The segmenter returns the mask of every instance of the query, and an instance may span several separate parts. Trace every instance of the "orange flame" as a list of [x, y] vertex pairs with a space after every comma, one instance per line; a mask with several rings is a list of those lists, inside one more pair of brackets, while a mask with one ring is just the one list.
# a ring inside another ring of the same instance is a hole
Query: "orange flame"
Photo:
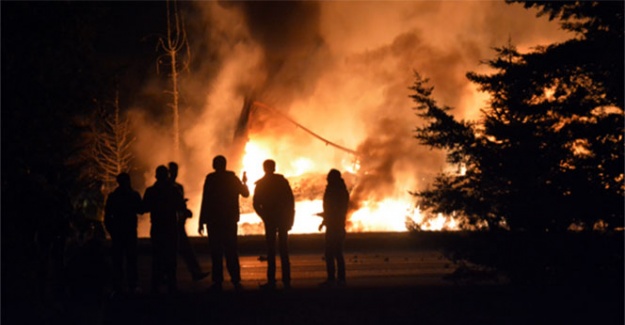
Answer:
[[[440, 215], [435, 218], [424, 218], [415, 206], [414, 198], [406, 193], [404, 197], [386, 198], [380, 201], [370, 201], [360, 202], [358, 210], [352, 212], [350, 216], [346, 227], [348, 232], [401, 232], [408, 231], [407, 223], [418, 223], [421, 230], [454, 230], [459, 228], [457, 223], [452, 219]], [[312, 199], [301, 199], [296, 202], [296, 212], [295, 221], [291, 233], [318, 233], [321, 220], [316, 214], [323, 211], [320, 192], [316, 197]], [[262, 162], [271, 157], [269, 150], [266, 150], [262, 141], [248, 141], [245, 147], [243, 159], [243, 171], [246, 171], [250, 181], [248, 185], [252, 194], [254, 190], [254, 182], [263, 176]], [[264, 233], [262, 222], [250, 206], [250, 199], [242, 199], [242, 212], [239, 227], [239, 234], [243, 235], [260, 234]], [[287, 177], [295, 177], [321, 171], [315, 170], [315, 162], [305, 157], [295, 159], [281, 171]], [[359, 165], [353, 163], [345, 162], [343, 169], [349, 172], [357, 172]]]

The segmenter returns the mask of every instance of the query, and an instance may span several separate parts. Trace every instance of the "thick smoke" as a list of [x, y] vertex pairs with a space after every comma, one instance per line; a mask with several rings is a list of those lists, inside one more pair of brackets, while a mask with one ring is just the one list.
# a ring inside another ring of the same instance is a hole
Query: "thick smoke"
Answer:
[[324, 40], [320, 34], [320, 4], [313, 2], [303, 2], [288, 1], [284, 2], [274, 2], [270, 4], [262, 2], [235, 2], [234, 6], [241, 10], [245, 22], [249, 31], [251, 40], [262, 48], [262, 54], [264, 78], [261, 83], [252, 86], [259, 100], [268, 101], [279, 107], [289, 107], [291, 99], [311, 96], [321, 73], [325, 70], [325, 65], [330, 62]]
[[[303, 189], [309, 187], [298, 172], [294, 162], [304, 159], [309, 165], [308, 173], [323, 175], [332, 167], [346, 172], [350, 166], [359, 165], [360, 169], [353, 177], [352, 197], [356, 202], [401, 196], [427, 185], [432, 176], [446, 168], [442, 153], [421, 146], [412, 138], [414, 128], [421, 122], [415, 117], [408, 87], [412, 85], [415, 71], [431, 79], [435, 98], [442, 104], [453, 106], [458, 118], [477, 119], [485, 99], [464, 77], [468, 71], [485, 71], [480, 62], [493, 56], [492, 48], [512, 42], [521, 50], [570, 38], [555, 23], [535, 17], [535, 11], [527, 11], [520, 6], [491, 1], [321, 2], [226, 2], [200, 1], [194, 4], [193, 19], [188, 19], [195, 60], [184, 82], [188, 108], [182, 118], [184, 132], [181, 137], [185, 154], [181, 159], [180, 181], [185, 185], [192, 209], [197, 212], [203, 177], [212, 170], [210, 163], [214, 155], [225, 154], [229, 159], [229, 168], [241, 173], [241, 148], [235, 145], [234, 136], [245, 100], [253, 99], [265, 103], [329, 140], [358, 152], [357, 158], [319, 141], [279, 116], [256, 106], [250, 109], [246, 138], [266, 145], [268, 158], [276, 158], [278, 171], [290, 176], [300, 176], [296, 185]], [[165, 141], [161, 124], [147, 123], [153, 126], [140, 134], [144, 147], [153, 139]], [[157, 156], [165, 164], [168, 153]]]

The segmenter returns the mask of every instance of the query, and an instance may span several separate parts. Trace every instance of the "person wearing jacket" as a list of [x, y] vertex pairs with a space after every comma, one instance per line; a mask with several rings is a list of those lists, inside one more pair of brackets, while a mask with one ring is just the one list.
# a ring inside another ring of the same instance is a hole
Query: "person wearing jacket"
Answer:
[[249, 192], [246, 182], [245, 173], [242, 181], [231, 171], [226, 170], [227, 159], [223, 156], [219, 155], [213, 158], [213, 171], [207, 175], [204, 184], [198, 231], [201, 236], [206, 226], [212, 263], [212, 284], [209, 291], [222, 291], [223, 273], [223, 260], [225, 256], [226, 266], [235, 290], [241, 290], [241, 279], [237, 240], [238, 222], [240, 217], [239, 202], [239, 196], [249, 197]]
[[[192, 212], [187, 207], [185, 210], [178, 213], [178, 252], [191, 274], [192, 279], [195, 281], [200, 281], [209, 275], [209, 272], [203, 272], [192, 245], [186, 231], [186, 221], [192, 217]], [[179, 167], [177, 163], [172, 161], [168, 163], [168, 167], [171, 181], [175, 187], [181, 194], [184, 197], [184, 189], [183, 185], [177, 182], [177, 179]], [[185, 203], [188, 198], [184, 198]]]
[[169, 172], [166, 166], [162, 165], [156, 168], [156, 181], [152, 186], [147, 188], [144, 194], [143, 201], [145, 212], [149, 212], [151, 221], [150, 236], [153, 252], [152, 275], [152, 291], [157, 294], [162, 283], [166, 283], [169, 293], [173, 293], [177, 291], [176, 269], [177, 265], [177, 237], [178, 233], [177, 222], [177, 216], [181, 211], [185, 211], [186, 207], [183, 196], [170, 180]]
[[348, 209], [349, 199], [349, 193], [340, 172], [335, 169], [331, 169], [327, 176], [327, 185], [324, 192], [323, 199], [323, 221], [319, 228], [321, 230], [324, 225], [326, 227], [325, 240], [325, 257], [327, 276], [327, 280], [320, 285], [323, 286], [332, 286], [337, 285], [341, 286], [345, 285], [346, 278], [345, 263], [343, 254], [343, 250], [346, 233], [345, 229], [346, 217]]
[[113, 289], [115, 293], [123, 291], [124, 272], [128, 289], [132, 292], [137, 293], [140, 291], [138, 286], [137, 251], [137, 215], [142, 213], [142, 202], [140, 194], [132, 188], [130, 174], [123, 172], [117, 175], [116, 179], [118, 186], [113, 192], [108, 195], [105, 205], [104, 224], [111, 238], [111, 256], [113, 271], [112, 277], [113, 283]]
[[282, 278], [282, 282], [285, 289], [289, 289], [291, 285], [289, 253], [288, 250], [288, 232], [292, 227], [294, 222], [295, 208], [294, 198], [292, 190], [288, 181], [283, 175], [275, 173], [275, 161], [271, 160], [266, 160], [263, 164], [265, 175], [259, 180], [256, 183], [253, 199], [253, 207], [264, 223], [266, 244], [267, 246], [267, 283], [261, 285], [262, 289], [276, 289], [276, 279], [275, 275], [276, 271], [276, 239], [277, 239], [281, 262]]

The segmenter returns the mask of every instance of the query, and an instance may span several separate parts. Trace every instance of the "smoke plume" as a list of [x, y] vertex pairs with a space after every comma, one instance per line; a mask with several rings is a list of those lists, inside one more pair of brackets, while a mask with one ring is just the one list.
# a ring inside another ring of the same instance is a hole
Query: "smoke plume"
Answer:
[[[204, 177], [210, 171], [212, 156], [223, 154], [229, 158], [228, 167], [241, 175], [243, 147], [235, 144], [235, 131], [245, 126], [245, 141], [250, 140], [263, 145], [267, 158], [276, 159], [278, 171], [289, 177], [301, 176], [299, 168], [306, 164], [306, 173], [325, 175], [332, 167], [353, 175], [352, 200], [356, 202], [401, 196], [425, 186], [434, 174], [447, 168], [442, 153], [419, 145], [412, 135], [414, 128], [420, 123], [413, 111], [408, 88], [414, 81], [414, 70], [431, 79], [436, 101], [453, 107], [458, 118], [477, 119], [485, 99], [464, 76], [469, 71], [485, 72], [480, 62], [493, 56], [492, 48], [512, 42], [521, 51], [571, 37], [552, 23], [519, 6], [492, 1], [434, 1], [346, 2], [341, 1], [229, 2], [200, 1], [194, 3], [193, 18], [188, 20], [195, 61], [183, 84], [189, 106], [182, 118], [184, 133], [180, 136], [186, 154], [180, 163], [180, 181], [185, 185], [192, 209], [199, 211], [199, 196]], [[311, 136], [283, 118], [259, 107], [250, 106], [243, 123], [240, 115], [247, 99], [262, 102], [335, 143], [358, 152], [357, 156], [339, 150]], [[161, 126], [146, 122], [151, 128], [140, 133], [142, 146], [155, 139], [165, 142]], [[166, 164], [168, 153], [157, 157]]]

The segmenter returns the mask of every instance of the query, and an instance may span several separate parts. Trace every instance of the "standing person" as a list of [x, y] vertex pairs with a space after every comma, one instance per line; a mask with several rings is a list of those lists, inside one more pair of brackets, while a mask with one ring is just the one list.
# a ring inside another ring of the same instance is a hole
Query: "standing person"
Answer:
[[[203, 279], [210, 273], [206, 272], [203, 272], [197, 258], [187, 234], [185, 226], [187, 219], [192, 218], [192, 213], [187, 207], [185, 210], [179, 212], [177, 217], [178, 243], [178, 251], [186, 265], [194, 281], [198, 281]], [[173, 184], [179, 191], [184, 199], [184, 188], [181, 184], [176, 182], [176, 179], [178, 175], [178, 165], [175, 161], [168, 164], [170, 179]], [[187, 200], [185, 197], [185, 203]]]
[[339, 171], [335, 169], [331, 169], [327, 176], [327, 184], [323, 198], [323, 221], [319, 228], [320, 231], [324, 225], [326, 227], [325, 240], [325, 256], [327, 276], [327, 280], [319, 285], [324, 286], [333, 286], [337, 284], [341, 286], [345, 285], [346, 276], [343, 252], [344, 242], [346, 234], [345, 227], [346, 218], [349, 200], [349, 193], [342, 177]]
[[156, 181], [153, 186], [147, 188], [143, 198], [143, 203], [145, 211], [150, 213], [150, 217], [151, 225], [150, 234], [153, 252], [152, 275], [152, 289], [156, 294], [159, 290], [160, 286], [164, 281], [167, 285], [171, 294], [177, 290], [176, 275], [177, 241], [177, 216], [180, 211], [184, 211], [186, 208], [183, 197], [179, 191], [175, 188], [170, 180], [168, 170], [166, 166], [161, 165], [156, 168]]
[[239, 204], [239, 194], [243, 197], [249, 197], [249, 190], [246, 184], [246, 177], [244, 173], [242, 182], [232, 171], [225, 170], [227, 162], [224, 156], [219, 155], [214, 157], [212, 165], [215, 170], [206, 176], [203, 192], [198, 232], [203, 235], [204, 226], [206, 226], [212, 261], [212, 280], [211, 291], [221, 291], [223, 279], [223, 258], [225, 257], [228, 272], [235, 290], [242, 290], [237, 242], [238, 221], [240, 217]]
[[261, 289], [276, 289], [276, 283], [275, 274], [276, 272], [276, 263], [275, 259], [276, 251], [276, 236], [278, 241], [281, 263], [283, 285], [285, 289], [289, 289], [291, 284], [290, 271], [290, 265], [288, 249], [288, 231], [293, 227], [295, 210], [294, 197], [288, 180], [282, 174], [275, 174], [275, 161], [271, 160], [266, 160], [262, 163], [265, 174], [258, 182], [257, 180], [253, 198], [253, 206], [256, 212], [263, 221], [265, 228], [265, 234], [267, 249], [267, 260], [268, 264], [267, 273], [267, 283], [261, 285]]
[[[126, 283], [130, 292], [137, 293], [140, 291], [138, 284], [137, 255], [137, 215], [142, 213], [142, 203], [140, 194], [132, 188], [131, 181], [129, 174], [123, 172], [117, 175], [116, 179], [118, 186], [107, 198], [105, 203], [104, 224], [111, 238], [111, 254], [113, 270], [112, 280], [113, 280], [113, 294], [123, 291], [124, 273], [126, 278]], [[124, 258], [125, 260], [125, 272], [124, 271]]]

